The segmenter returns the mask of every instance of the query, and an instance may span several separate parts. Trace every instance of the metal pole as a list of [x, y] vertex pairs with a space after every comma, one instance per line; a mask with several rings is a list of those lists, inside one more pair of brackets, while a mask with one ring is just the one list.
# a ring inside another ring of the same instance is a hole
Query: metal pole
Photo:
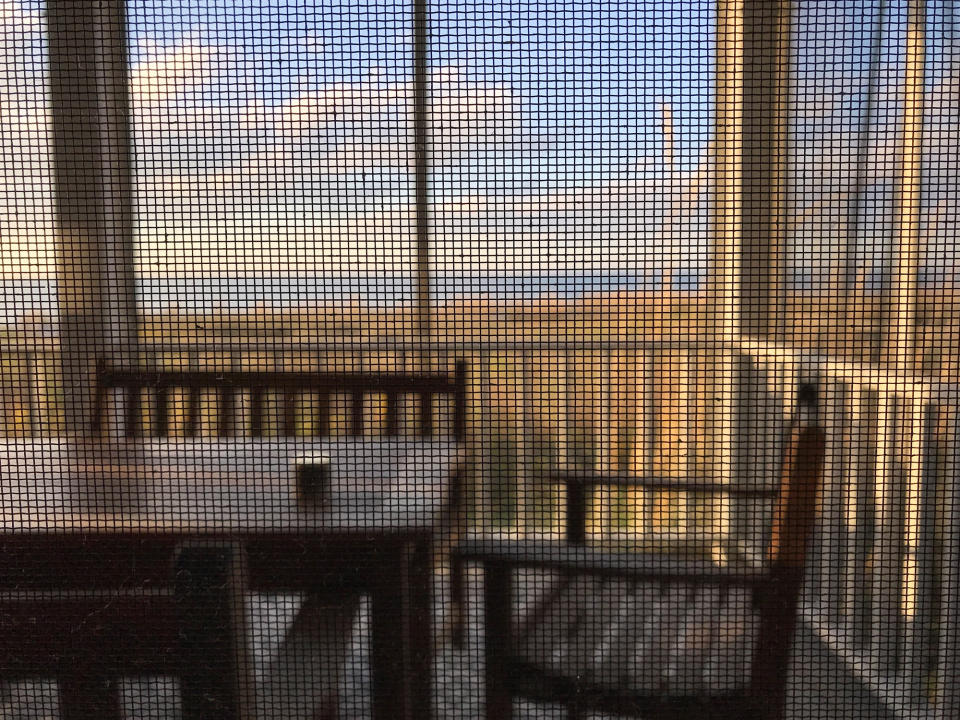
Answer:
[[[429, 44], [429, 10], [427, 0], [414, 0], [414, 109], [415, 178], [416, 256], [416, 335], [421, 342], [428, 343], [431, 337], [430, 246], [429, 223], [429, 132], [428, 76], [427, 72]], [[428, 357], [424, 365], [429, 363]]]

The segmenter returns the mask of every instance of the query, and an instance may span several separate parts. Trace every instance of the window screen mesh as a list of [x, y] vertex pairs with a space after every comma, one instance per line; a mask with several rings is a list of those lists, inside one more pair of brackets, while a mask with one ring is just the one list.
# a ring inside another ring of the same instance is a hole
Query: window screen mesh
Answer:
[[954, 0], [843, 2], [290, 2], [0, 1], [0, 432], [0, 718], [622, 717], [951, 718], [960, 713], [957, 445], [955, 251], [958, 118], [957, 11]]

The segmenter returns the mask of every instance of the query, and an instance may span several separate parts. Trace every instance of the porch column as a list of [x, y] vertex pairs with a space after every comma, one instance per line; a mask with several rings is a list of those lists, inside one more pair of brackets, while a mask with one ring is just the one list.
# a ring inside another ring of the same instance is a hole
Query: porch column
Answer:
[[900, 143], [899, 170], [896, 185], [894, 254], [895, 263], [889, 299], [889, 312], [884, 319], [885, 337], [880, 358], [903, 374], [914, 374], [921, 368], [922, 360], [917, 357], [918, 283], [919, 279], [921, 238], [921, 204], [923, 147], [925, 38], [926, 10], [924, 0], [910, 0], [907, 4], [907, 20], [903, 90], [902, 135]]
[[[756, 483], [758, 471], [750, 455], [765, 444], [746, 437], [750, 398], [758, 394], [749, 385], [757, 376], [746, 371], [738, 345], [747, 336], [781, 340], [784, 323], [784, 270], [785, 196], [789, 44], [791, 4], [788, 0], [718, 0], [716, 95], [716, 194], [713, 225], [713, 249], [709, 288], [723, 347], [719, 379], [722, 388], [717, 475], [722, 480], [745, 485]], [[748, 538], [757, 518], [752, 506], [731, 501], [720, 506], [715, 529], [734, 540]]]
[[[431, 314], [430, 264], [431, 260], [430, 203], [429, 187], [430, 173], [429, 143], [430, 139], [428, 61], [430, 43], [429, 6], [427, 0], [414, 0], [413, 15], [413, 65], [414, 75], [413, 120], [415, 155], [414, 180], [416, 236], [415, 331], [417, 340], [426, 346], [432, 339]], [[429, 350], [419, 356], [420, 368], [429, 371], [435, 360]]]
[[50, 100], [58, 245], [58, 297], [62, 376], [65, 399], [65, 427], [68, 432], [84, 432], [91, 416], [92, 382], [96, 359], [101, 357], [114, 364], [131, 365], [137, 361], [137, 324], [135, 296], [127, 58], [123, 0], [48, 0], [46, 10], [48, 31]]

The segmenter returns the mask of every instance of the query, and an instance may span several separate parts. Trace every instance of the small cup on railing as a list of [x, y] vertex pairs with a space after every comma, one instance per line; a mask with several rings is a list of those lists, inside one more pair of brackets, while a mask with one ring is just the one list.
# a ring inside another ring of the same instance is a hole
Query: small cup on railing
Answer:
[[314, 507], [321, 506], [327, 503], [331, 490], [331, 479], [332, 473], [330, 456], [325, 454], [312, 454], [295, 457], [293, 463], [293, 472], [295, 483], [295, 493], [298, 504], [307, 507]]

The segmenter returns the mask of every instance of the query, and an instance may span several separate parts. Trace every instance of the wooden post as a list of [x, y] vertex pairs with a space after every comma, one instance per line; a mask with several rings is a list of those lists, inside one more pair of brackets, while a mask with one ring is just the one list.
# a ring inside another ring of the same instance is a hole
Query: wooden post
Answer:
[[127, 56], [123, 0], [49, 0], [46, 10], [49, 48], [50, 101], [58, 245], [58, 291], [62, 374], [65, 393], [65, 425], [67, 432], [87, 432], [90, 427], [95, 362], [98, 357], [107, 358], [112, 366], [131, 366], [137, 363], [134, 246], [133, 242]]
[[900, 161], [895, 213], [896, 264], [889, 299], [889, 314], [886, 320], [883, 359], [902, 373], [914, 374], [920, 365], [917, 356], [917, 298], [920, 248], [923, 135], [924, 114], [925, 12], [925, 0], [910, 0], [907, 4], [907, 20], [903, 93], [902, 136], [899, 143]]
[[716, 172], [717, 194], [713, 236], [714, 244], [709, 285], [727, 336], [742, 334], [776, 337], [782, 329], [783, 287], [782, 251], [785, 222], [786, 109], [789, 91], [788, 85], [790, 2], [786, 0], [722, 0], [718, 3]]
[[740, 131], [737, 138], [741, 143], [742, 210], [739, 220], [739, 329], [742, 334], [778, 338], [782, 336], [784, 315], [784, 264], [783, 253], [786, 222], [787, 107], [789, 100], [789, 73], [790, 1], [786, 0], [743, 0], [742, 59], [742, 111]]

